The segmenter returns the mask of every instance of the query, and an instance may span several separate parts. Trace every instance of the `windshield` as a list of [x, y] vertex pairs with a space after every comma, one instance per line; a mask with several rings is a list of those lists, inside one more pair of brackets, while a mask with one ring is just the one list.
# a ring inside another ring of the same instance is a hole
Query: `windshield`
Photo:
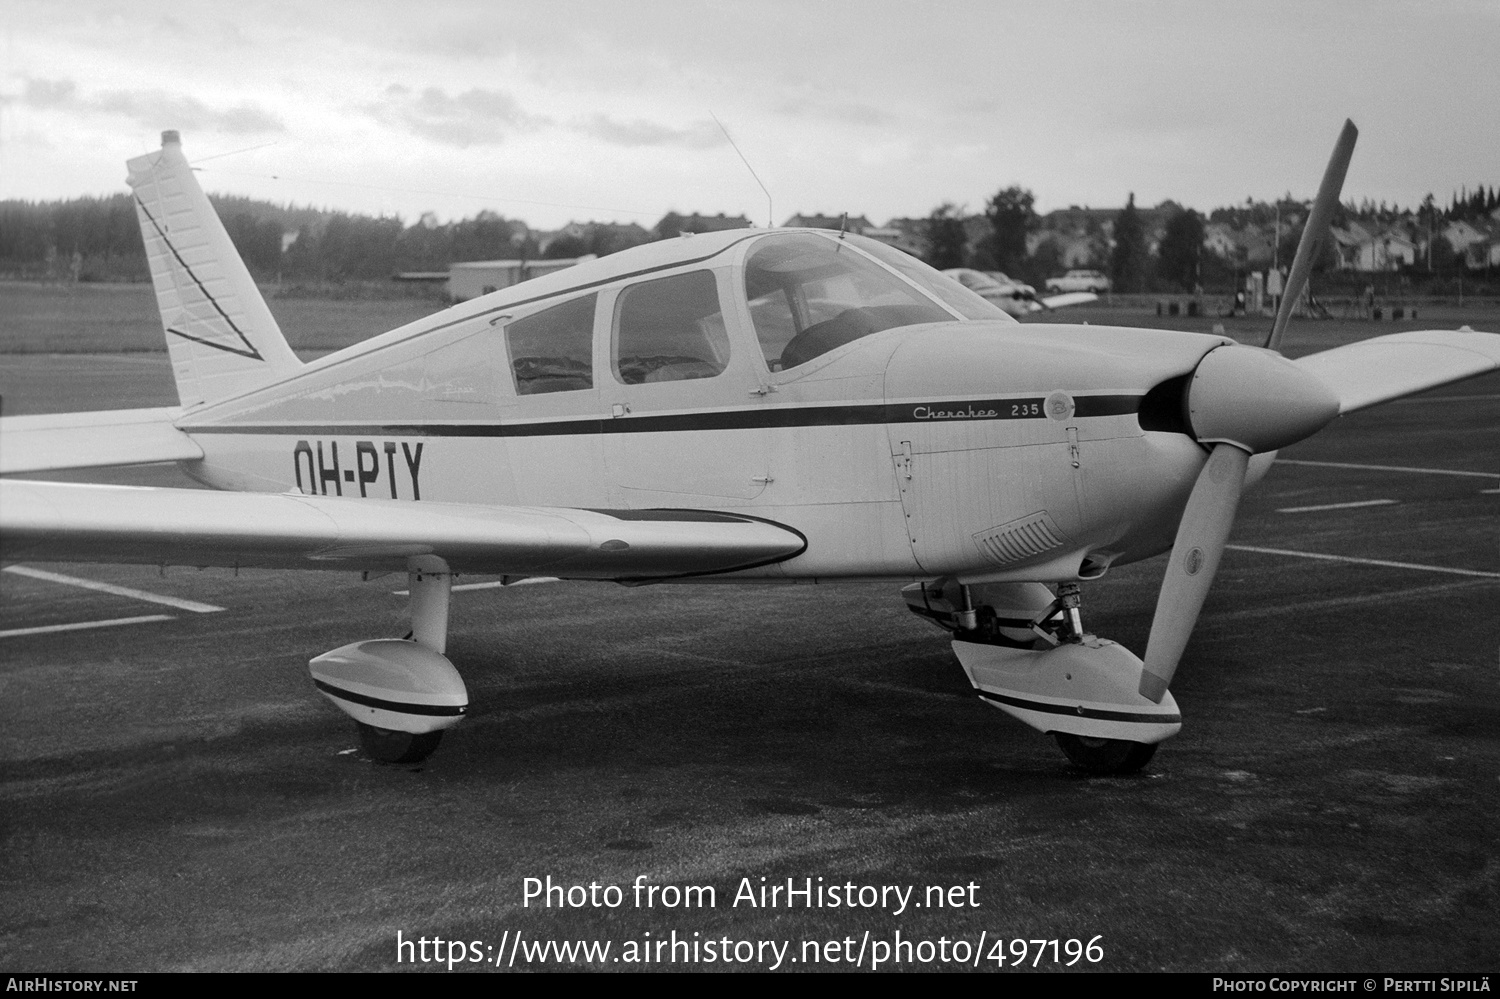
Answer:
[[987, 301], [958, 282], [920, 260], [892, 246], [864, 236], [850, 235], [846, 239], [860, 249], [892, 267], [927, 290], [967, 319], [999, 320], [1003, 322], [1014, 322], [1013, 318], [997, 306]]
[[817, 235], [789, 233], [770, 236], [760, 241], [747, 258], [745, 268], [746, 295], [755, 329], [770, 370], [794, 368], [851, 341], [894, 327], [952, 320], [952, 315], [883, 268], [840, 243]]

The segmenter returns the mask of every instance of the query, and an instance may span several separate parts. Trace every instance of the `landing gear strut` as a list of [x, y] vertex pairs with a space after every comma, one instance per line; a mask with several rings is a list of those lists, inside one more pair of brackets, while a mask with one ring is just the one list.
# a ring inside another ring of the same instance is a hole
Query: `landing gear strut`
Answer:
[[1169, 692], [1158, 704], [1139, 693], [1143, 663], [1122, 646], [1087, 633], [1082, 622], [1080, 588], [1076, 582], [1062, 582], [1054, 592], [1038, 583], [963, 584], [950, 578], [904, 588], [909, 609], [953, 633], [953, 650], [979, 697], [1042, 733], [1052, 735], [1072, 764], [1091, 774], [1126, 774], [1138, 771], [1151, 760], [1157, 744], [1180, 731], [1181, 715]]
[[468, 696], [461, 677], [445, 655], [451, 575], [446, 564], [432, 556], [413, 556], [408, 565], [413, 629], [408, 639], [372, 639], [346, 645], [313, 659], [309, 664], [314, 684], [337, 707], [354, 720], [362, 749], [371, 759], [383, 763], [404, 764], [422, 761], [438, 748], [443, 731], [459, 723], [467, 712]]

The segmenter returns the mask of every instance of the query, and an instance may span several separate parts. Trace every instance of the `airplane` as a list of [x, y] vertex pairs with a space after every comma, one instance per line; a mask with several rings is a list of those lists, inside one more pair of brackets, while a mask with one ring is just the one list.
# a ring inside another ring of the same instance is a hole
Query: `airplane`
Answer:
[[1071, 292], [1037, 298], [1034, 287], [1011, 278], [1000, 272], [985, 272], [967, 268], [951, 268], [941, 271], [945, 276], [950, 277], [1015, 318], [1021, 318], [1040, 311], [1057, 309], [1097, 301], [1098, 295], [1091, 292]]
[[[171, 460], [212, 491], [0, 479], [0, 531], [6, 559], [407, 573], [412, 633], [353, 642], [310, 659], [313, 685], [356, 723], [366, 753], [392, 764], [423, 760], [469, 709], [464, 679], [445, 654], [452, 578], [464, 572], [654, 583], [892, 580], [912, 611], [950, 632], [953, 652], [978, 696], [1056, 741], [1071, 763], [1093, 774], [1135, 772], [1182, 726], [1170, 685], [1223, 552], [1242, 490], [1264, 476], [1277, 450], [1309, 436], [1345, 413], [1500, 368], [1500, 335], [1467, 331], [1399, 332], [1289, 361], [1277, 350], [1336, 201], [1358, 132], [1346, 121], [1325, 175], [1271, 332], [1262, 348], [1217, 335], [1083, 325], [1027, 326], [910, 255], [855, 234], [793, 229], [732, 230], [649, 243], [477, 298], [305, 364], [293, 354], [193, 175], [176, 132], [127, 165], [180, 402], [177, 407], [6, 418], [0, 422], [0, 472], [11, 474]], [[1084, 629], [1081, 587], [1116, 567], [1171, 551], [1143, 658]]]

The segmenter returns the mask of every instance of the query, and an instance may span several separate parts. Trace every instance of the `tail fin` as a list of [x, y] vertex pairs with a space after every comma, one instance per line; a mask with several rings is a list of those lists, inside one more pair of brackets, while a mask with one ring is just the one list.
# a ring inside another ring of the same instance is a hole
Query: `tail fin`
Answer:
[[137, 211], [181, 403], [184, 410], [211, 403], [292, 374], [302, 366], [285, 339], [186, 160], [176, 131], [165, 131], [160, 152], [128, 160], [128, 183], [134, 190]]

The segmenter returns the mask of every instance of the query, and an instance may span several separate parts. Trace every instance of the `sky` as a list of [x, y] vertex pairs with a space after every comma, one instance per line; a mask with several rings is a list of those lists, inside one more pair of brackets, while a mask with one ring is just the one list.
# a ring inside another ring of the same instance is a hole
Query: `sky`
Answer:
[[205, 190], [339, 210], [452, 220], [488, 209], [546, 230], [584, 219], [654, 224], [666, 211], [744, 214], [760, 226], [799, 213], [864, 215], [877, 224], [896, 216], [924, 216], [945, 201], [977, 212], [994, 192], [1015, 183], [1033, 191], [1038, 209], [1175, 201], [1201, 210], [1289, 193], [1311, 199], [1344, 117], [1362, 130], [1343, 197], [1414, 205], [1429, 191], [1443, 204], [1459, 186], [1500, 185], [1500, 0], [1096, 2], [783, 2], [779, 0], [455, 2], [5, 0], [0, 6], [0, 197], [45, 200], [125, 191], [123, 160], [159, 147], [161, 130], [178, 129]]

